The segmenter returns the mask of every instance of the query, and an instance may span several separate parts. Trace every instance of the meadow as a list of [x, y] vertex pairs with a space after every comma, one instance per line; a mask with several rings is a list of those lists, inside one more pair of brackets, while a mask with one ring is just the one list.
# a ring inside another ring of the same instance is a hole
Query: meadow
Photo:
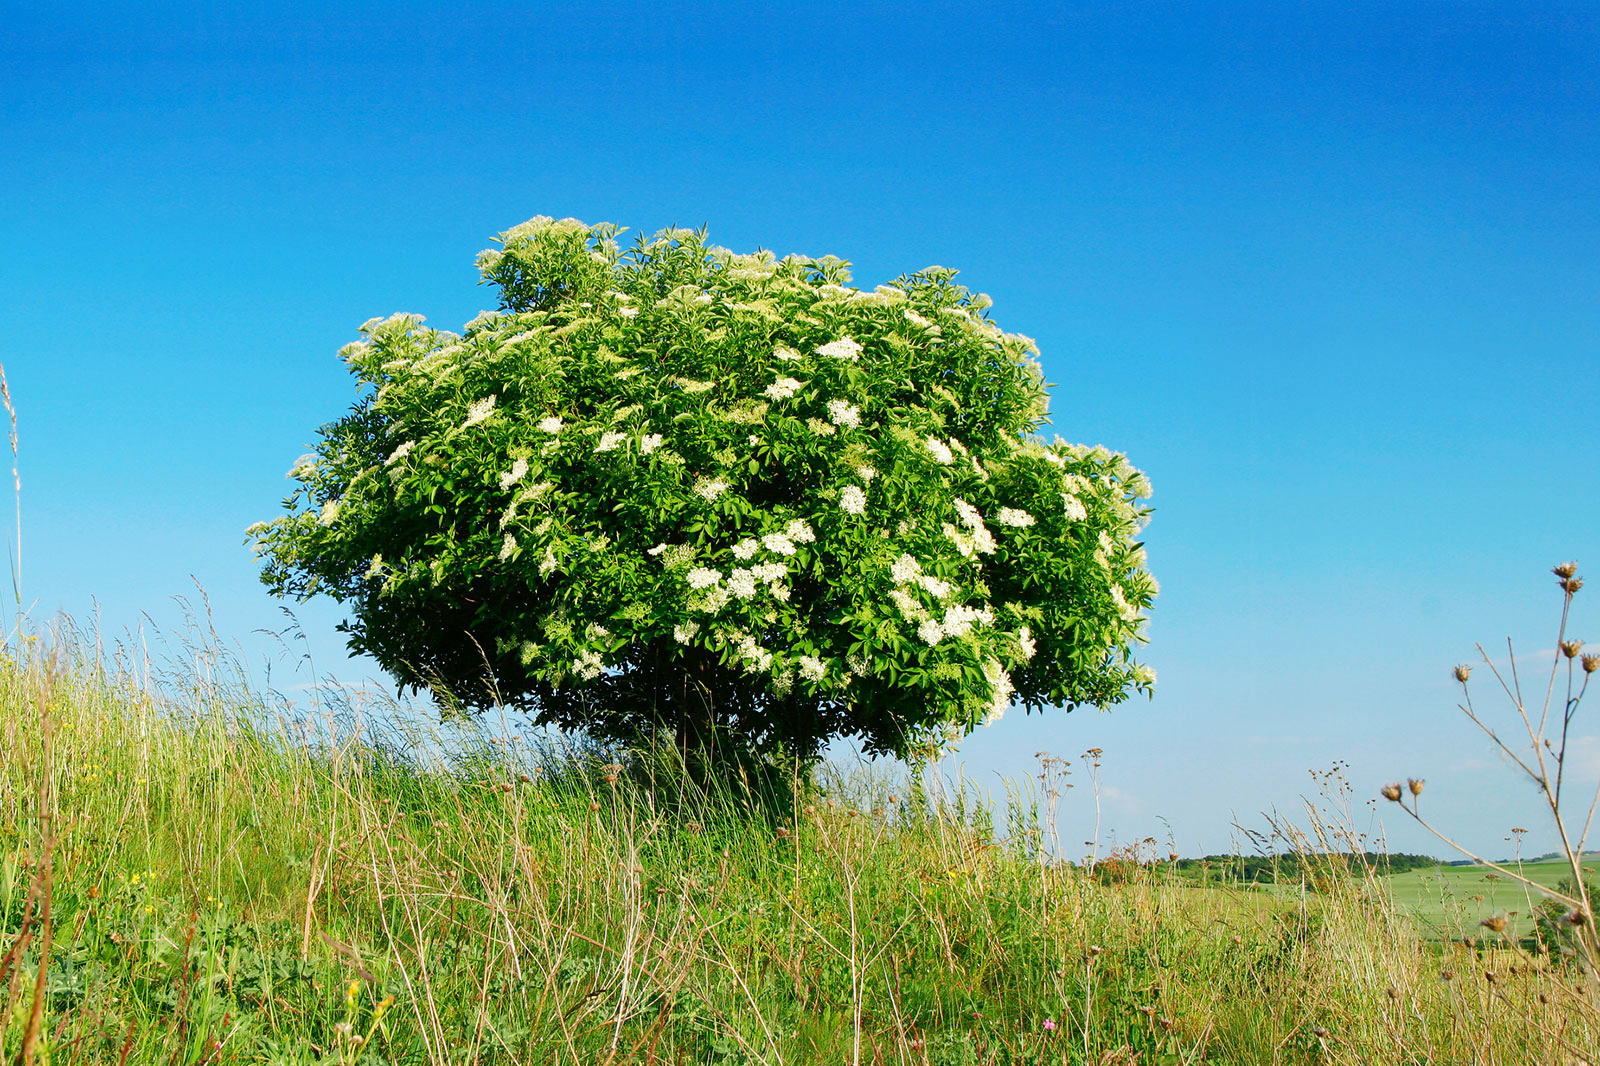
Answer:
[[1091, 868], [1054, 858], [1051, 774], [1018, 785], [1005, 826], [970, 793], [860, 768], [827, 768], [774, 803], [695, 789], [665, 760], [557, 745], [471, 723], [402, 723], [396, 711], [327, 693], [300, 707], [256, 691], [212, 644], [189, 647], [166, 669], [63, 628], [13, 647], [0, 661], [0, 1054], [4, 1063], [487, 1063], [1160, 1063], [1580, 1063], [1600, 1045], [1595, 982], [1561, 948], [1479, 926], [1479, 915], [1526, 908], [1522, 893], [1465, 867], [1387, 875], [1347, 849], [1338, 818], [1313, 810], [1288, 836], [1301, 850], [1297, 879], [1270, 886], [1182, 876], [1166, 857], [1135, 849]]

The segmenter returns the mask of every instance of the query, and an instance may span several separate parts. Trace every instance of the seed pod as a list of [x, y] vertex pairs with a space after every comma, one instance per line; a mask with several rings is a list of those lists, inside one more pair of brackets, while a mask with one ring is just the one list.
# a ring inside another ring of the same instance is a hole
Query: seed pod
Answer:
[[1453, 674], [1457, 682], [1466, 683], [1470, 675], [1472, 669], [1469, 665], [1463, 664], [1459, 664], [1453, 669]]
[[1425, 785], [1425, 779], [1409, 778], [1407, 784], [1409, 790], [1412, 796], [1418, 796], [1423, 792]]
[[1400, 801], [1402, 795], [1402, 791], [1400, 785], [1391, 783], [1384, 786], [1381, 790], [1381, 794], [1384, 798], [1394, 802]]

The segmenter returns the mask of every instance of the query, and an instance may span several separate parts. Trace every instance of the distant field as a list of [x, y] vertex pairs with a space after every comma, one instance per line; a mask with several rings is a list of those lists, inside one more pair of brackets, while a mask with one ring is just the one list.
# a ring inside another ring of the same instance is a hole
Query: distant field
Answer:
[[[1456, 937], [1479, 933], [1479, 921], [1499, 913], [1510, 916], [1513, 924], [1507, 931], [1520, 935], [1531, 932], [1530, 889], [1483, 866], [1443, 866], [1432, 869], [1411, 870], [1388, 879], [1394, 898], [1401, 908], [1414, 915], [1423, 934]], [[1547, 860], [1514, 867], [1531, 880], [1552, 887], [1571, 874], [1567, 863]], [[1600, 860], [1590, 857], [1583, 866], [1590, 879], [1600, 879]], [[1531, 904], [1540, 902], [1535, 895]]]

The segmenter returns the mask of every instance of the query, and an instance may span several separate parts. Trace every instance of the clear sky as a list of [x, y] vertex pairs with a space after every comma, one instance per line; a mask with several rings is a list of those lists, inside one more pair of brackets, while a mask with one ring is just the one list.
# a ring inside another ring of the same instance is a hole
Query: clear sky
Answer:
[[[1591, 5], [1434, 3], [653, 3], [599, 4], [185, 4], [7, 5], [0, 29], [0, 352], [21, 417], [25, 594], [36, 618], [99, 611], [107, 630], [180, 617], [172, 598], [205, 587], [221, 633], [262, 661], [280, 608], [259, 585], [242, 529], [277, 512], [287, 467], [355, 397], [336, 351], [367, 318], [407, 309], [453, 329], [492, 303], [471, 263], [495, 233], [539, 213], [653, 230], [706, 224], [715, 244], [848, 258], [864, 286], [937, 262], [994, 298], [998, 325], [1037, 338], [1053, 389], [1053, 432], [1125, 451], [1156, 485], [1148, 555], [1163, 588], [1150, 631], [1160, 694], [1108, 713], [1012, 715], [963, 746], [965, 772], [989, 788], [1035, 767], [1034, 753], [1104, 748], [1102, 835], [1121, 841], [1172, 834], [1184, 854], [1225, 849], [1268, 810], [1295, 813], [1317, 770], [1345, 761], [1359, 807], [1386, 779], [1422, 775], [1440, 823], [1496, 854], [1513, 823], [1530, 827], [1530, 850], [1552, 845], [1533, 795], [1461, 720], [1448, 670], [1482, 641], [1549, 655], [1560, 605], [1548, 567], [1571, 557], [1598, 567], [1577, 603], [1575, 635], [1600, 637], [1596, 403], [1600, 392], [1600, 11]], [[356, 680], [373, 668], [343, 659], [335, 604], [299, 610], [318, 671]], [[1083, 774], [1063, 804], [1066, 837], [1093, 826], [1093, 799]], [[1600, 770], [1600, 708], [1577, 722], [1585, 776]], [[1391, 816], [1391, 847], [1440, 850]]]

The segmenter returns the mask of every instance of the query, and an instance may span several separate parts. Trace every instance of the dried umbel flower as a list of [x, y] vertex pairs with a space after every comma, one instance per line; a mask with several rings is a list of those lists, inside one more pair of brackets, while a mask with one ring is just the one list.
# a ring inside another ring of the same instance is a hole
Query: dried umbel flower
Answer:
[[1495, 915], [1485, 919], [1480, 922], [1481, 926], [1495, 933], [1503, 933], [1507, 926], [1507, 917], [1504, 915]]
[[1583, 641], [1579, 640], [1572, 640], [1560, 642], [1560, 649], [1563, 655], [1570, 660], [1578, 657], [1583, 645]]
[[1580, 927], [1589, 923], [1590, 919], [1590, 915], [1583, 908], [1574, 908], [1566, 913], [1563, 917], [1564, 922], [1574, 927]]
[[1574, 561], [1570, 561], [1557, 565], [1552, 569], [1552, 573], [1564, 580], [1573, 577], [1576, 573], [1578, 564]]
[[1422, 793], [1425, 787], [1425, 779], [1409, 778], [1407, 782], [1407, 786], [1409, 791], [1413, 797], [1418, 796]]
[[1454, 667], [1453, 674], [1457, 682], [1466, 683], [1470, 675], [1472, 669], [1469, 665], [1461, 664]]
[[1402, 795], [1401, 785], [1392, 783], [1384, 786], [1381, 790], [1381, 794], [1384, 798], [1393, 802], [1400, 802]]
[[1600, 668], [1600, 655], [1592, 654], [1582, 656], [1581, 663], [1582, 667], [1585, 673], [1592, 673]]
[[1568, 595], [1574, 594], [1582, 588], [1583, 584], [1583, 578], [1575, 576], [1565, 579], [1560, 585]]

